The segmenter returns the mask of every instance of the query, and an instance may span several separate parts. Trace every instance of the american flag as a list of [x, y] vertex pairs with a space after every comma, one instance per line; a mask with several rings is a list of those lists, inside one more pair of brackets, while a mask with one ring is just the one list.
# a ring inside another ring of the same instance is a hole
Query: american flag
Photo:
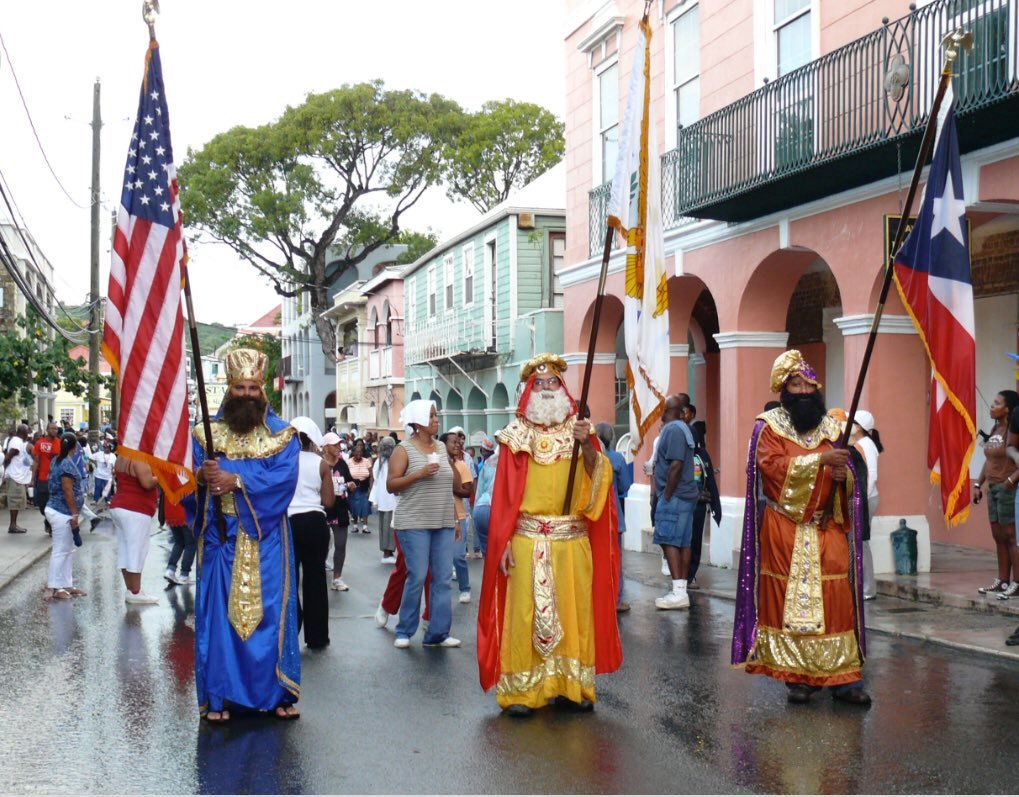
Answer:
[[950, 87], [943, 104], [948, 110], [939, 121], [938, 137], [921, 206], [913, 228], [894, 261], [894, 277], [901, 297], [927, 349], [933, 374], [932, 379], [928, 460], [934, 483], [939, 483], [945, 519], [950, 526], [967, 520], [970, 506], [969, 466], [975, 447], [976, 362], [975, 323], [967, 222], [957, 133]]
[[163, 83], [158, 44], [153, 40], [147, 53], [139, 106], [128, 153], [114, 240], [103, 343], [103, 353], [117, 374], [121, 405], [118, 422], [119, 454], [149, 462], [166, 495], [174, 501], [194, 490], [191, 455], [181, 295], [186, 258], [179, 193], [172, 152], [167, 105]]

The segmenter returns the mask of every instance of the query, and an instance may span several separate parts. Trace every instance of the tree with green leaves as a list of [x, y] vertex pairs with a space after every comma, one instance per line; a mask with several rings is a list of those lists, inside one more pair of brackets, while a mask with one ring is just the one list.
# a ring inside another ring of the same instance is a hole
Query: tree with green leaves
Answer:
[[438, 236], [429, 228], [426, 232], [410, 231], [406, 230], [402, 231], [396, 243], [408, 245], [408, 249], [397, 257], [396, 261], [397, 265], [406, 265], [414, 262], [431, 250], [438, 244]]
[[387, 90], [380, 80], [308, 95], [303, 105], [288, 107], [278, 120], [257, 128], [238, 127], [216, 136], [198, 152], [189, 151], [179, 173], [185, 216], [188, 226], [227, 246], [267, 278], [281, 297], [307, 293], [315, 325], [327, 356], [335, 358], [335, 331], [321, 313], [329, 308], [329, 287], [343, 274], [381, 247], [396, 241], [403, 228], [403, 217], [442, 176], [442, 154], [463, 123], [464, 115], [458, 104], [441, 96], [406, 90]]
[[227, 351], [243, 348], [255, 349], [265, 354], [268, 359], [264, 388], [270, 404], [275, 412], [280, 413], [282, 404], [282, 393], [276, 389], [276, 379], [282, 354], [281, 339], [273, 335], [267, 335], [246, 334], [239, 335], [232, 340]]
[[[16, 319], [16, 328], [0, 331], [0, 405], [27, 408], [34, 406], [38, 389], [49, 390], [61, 389], [80, 397], [87, 396], [92, 378], [83, 357], [72, 359], [69, 355], [70, 344], [62, 337], [52, 339], [36, 313], [31, 310]], [[99, 385], [107, 385], [106, 377], [99, 376]]]
[[507, 100], [486, 102], [479, 112], [470, 115], [446, 153], [446, 172], [447, 194], [451, 199], [467, 201], [484, 214], [508, 198], [511, 192], [524, 186], [562, 160], [565, 152], [564, 125], [549, 111], [537, 104]]

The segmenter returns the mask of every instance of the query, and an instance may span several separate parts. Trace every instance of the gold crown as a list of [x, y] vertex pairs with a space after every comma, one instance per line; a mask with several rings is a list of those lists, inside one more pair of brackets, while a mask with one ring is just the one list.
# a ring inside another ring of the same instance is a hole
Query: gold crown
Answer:
[[268, 365], [268, 356], [255, 349], [240, 348], [229, 352], [226, 357], [227, 376], [229, 386], [241, 381], [254, 381], [260, 384], [264, 382]]
[[520, 381], [526, 381], [532, 374], [536, 373], [540, 375], [553, 374], [560, 377], [567, 369], [567, 363], [561, 356], [551, 353], [543, 353], [526, 362], [521, 368]]

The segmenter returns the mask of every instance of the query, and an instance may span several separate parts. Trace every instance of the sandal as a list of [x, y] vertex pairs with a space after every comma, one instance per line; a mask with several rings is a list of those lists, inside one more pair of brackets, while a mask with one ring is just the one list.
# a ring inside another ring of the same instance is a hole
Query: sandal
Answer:
[[276, 707], [274, 711], [275, 716], [277, 719], [289, 721], [290, 720], [296, 720], [300, 718], [300, 712], [291, 704], [285, 704]]
[[230, 721], [230, 716], [229, 711], [225, 709], [221, 711], [208, 711], [203, 717], [209, 724], [224, 724]]
[[62, 588], [58, 588], [53, 590], [52, 594], [51, 599], [66, 600], [71, 598], [71, 593], [67, 590]]
[[87, 592], [77, 588], [72, 587], [67, 590], [72, 597], [82, 597], [87, 596]]

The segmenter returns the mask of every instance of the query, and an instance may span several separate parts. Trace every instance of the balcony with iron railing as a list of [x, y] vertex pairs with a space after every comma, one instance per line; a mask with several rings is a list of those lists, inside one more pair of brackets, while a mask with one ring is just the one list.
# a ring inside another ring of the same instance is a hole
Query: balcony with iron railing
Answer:
[[[963, 153], [1019, 136], [1019, 0], [936, 0], [778, 79], [678, 131], [678, 146], [662, 156], [663, 212], [667, 229], [691, 217], [737, 222], [756, 218], [912, 169], [943, 63], [942, 39], [957, 27], [973, 33], [973, 51], [961, 53], [955, 65], [953, 81], [960, 146]], [[603, 244], [610, 184], [589, 192], [591, 255], [599, 253]]]
[[418, 324], [405, 337], [405, 363], [411, 364], [464, 356], [476, 357], [494, 353], [494, 336], [490, 325], [466, 315], [453, 314], [433, 318]]

